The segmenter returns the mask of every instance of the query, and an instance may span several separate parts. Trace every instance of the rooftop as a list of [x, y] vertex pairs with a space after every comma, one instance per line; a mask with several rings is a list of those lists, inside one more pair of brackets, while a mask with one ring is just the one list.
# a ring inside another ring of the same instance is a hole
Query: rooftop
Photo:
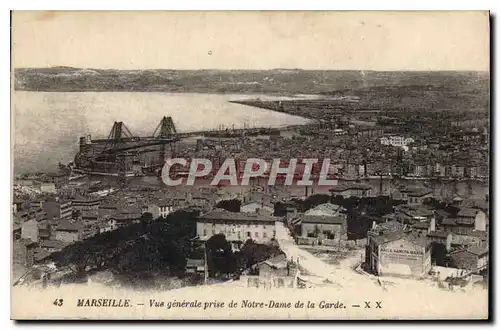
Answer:
[[412, 225], [412, 228], [419, 229], [427, 229], [429, 228], [429, 224], [426, 222], [417, 222]]
[[395, 220], [391, 220], [383, 223], [380, 223], [376, 225], [376, 229], [378, 229], [384, 232], [400, 232], [403, 230], [404, 226], [403, 224]]
[[433, 215], [434, 213], [430, 210], [424, 207], [420, 207], [420, 206], [416, 207], [405, 205], [401, 205], [396, 208], [396, 209], [412, 217], [429, 217]]
[[488, 247], [486, 247], [472, 246], [468, 248], [467, 251], [478, 256], [481, 256], [487, 254], [489, 251]]
[[339, 205], [331, 203], [325, 203], [323, 204], [317, 205], [317, 206], [305, 212], [305, 215], [322, 215], [322, 214], [326, 215], [330, 215], [332, 216], [336, 214], [341, 209], [341, 205]]
[[392, 232], [378, 236], [374, 236], [373, 239], [378, 245], [394, 241], [401, 239], [408, 241], [414, 244], [422, 247], [428, 245], [427, 236], [416, 233], [409, 232], [411, 233], [397, 232]]
[[41, 261], [51, 256], [52, 253], [45, 250], [40, 250], [35, 253], [34, 257], [36, 261]]
[[59, 223], [56, 229], [57, 231], [61, 231], [78, 232], [80, 229], [81, 231], [81, 225], [78, 223], [70, 223], [69, 221], [62, 219]]
[[286, 256], [287, 255], [281, 254], [280, 255], [273, 257], [262, 262], [260, 263], [262, 264], [266, 264], [273, 268], [278, 269], [286, 268], [287, 264], [288, 264]]
[[370, 190], [371, 188], [370, 186], [362, 184], [342, 184], [329, 189], [329, 191], [334, 192], [341, 192], [349, 190]]
[[64, 248], [67, 244], [64, 242], [56, 240], [43, 240], [38, 244], [43, 248], [51, 248], [60, 249]]
[[447, 225], [452, 226], [456, 225], [456, 223], [455, 219], [447, 217], [443, 219], [442, 222], [443, 225]]
[[200, 220], [217, 220], [240, 221], [256, 221], [269, 222], [273, 222], [273, 223], [279, 219], [278, 217], [269, 216], [264, 214], [245, 213], [237, 212], [230, 212], [226, 210], [222, 209], [215, 209], [208, 212], [199, 217]]
[[464, 209], [460, 209], [460, 210], [457, 215], [457, 216], [462, 217], [475, 217], [479, 210], [475, 209], [465, 208]]
[[431, 194], [432, 192], [431, 190], [423, 189], [411, 189], [407, 190], [407, 195], [410, 197], [422, 197], [426, 195]]
[[345, 225], [346, 221], [345, 217], [337, 216], [330, 216], [310, 215], [304, 215], [302, 218], [302, 223], [308, 223], [329, 224], [336, 224]]
[[449, 217], [450, 214], [444, 210], [442, 209], [436, 209], [434, 212], [439, 216], [444, 218]]
[[142, 215], [142, 213], [138, 212], [124, 212], [120, 213], [114, 214], [110, 217], [113, 219], [117, 221], [131, 221], [140, 219]]
[[477, 256], [481, 256], [487, 254], [488, 254], [489, 250], [488, 247], [482, 247], [475, 245], [471, 246], [470, 246], [464, 249], [459, 249], [451, 252], [450, 254], [455, 254], [463, 252], [467, 252], [473, 254]]

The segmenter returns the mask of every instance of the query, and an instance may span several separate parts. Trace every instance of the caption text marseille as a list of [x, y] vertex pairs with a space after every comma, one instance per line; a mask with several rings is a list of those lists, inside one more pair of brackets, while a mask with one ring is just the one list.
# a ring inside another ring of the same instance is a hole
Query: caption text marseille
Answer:
[[[210, 184], [217, 185], [222, 181], [229, 181], [229, 185], [248, 185], [251, 178], [264, 177], [268, 179], [268, 185], [274, 185], [278, 179], [283, 180], [284, 185], [290, 185], [294, 184], [294, 179], [300, 179], [295, 184], [301, 186], [313, 185], [315, 180], [318, 185], [326, 186], [337, 185], [337, 180], [328, 180], [330, 167], [330, 159], [324, 159], [321, 165], [321, 169], [319, 175], [312, 175], [313, 169], [319, 168], [319, 159], [301, 159], [300, 162], [296, 159], [289, 159], [284, 167], [281, 159], [274, 159], [271, 164], [262, 159], [255, 158], [247, 159], [242, 167], [237, 168], [237, 162], [232, 158], [227, 158], [218, 169]], [[162, 169], [162, 180], [167, 186], [190, 185], [194, 185], [197, 178], [204, 178], [213, 173], [214, 168], [211, 160], [203, 158], [196, 158], [191, 160], [188, 166], [188, 160], [182, 158], [168, 159]], [[187, 169], [185, 173], [187, 177], [182, 177], [172, 178], [172, 168], [176, 166]]]

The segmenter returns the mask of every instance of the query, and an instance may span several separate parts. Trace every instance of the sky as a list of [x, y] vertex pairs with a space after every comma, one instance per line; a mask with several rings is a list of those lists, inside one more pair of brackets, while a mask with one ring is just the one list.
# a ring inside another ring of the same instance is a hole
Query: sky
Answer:
[[57, 12], [27, 12], [13, 12], [12, 25], [12, 58], [14, 68], [33, 67], [68, 66], [87, 68], [140, 69], [253, 69], [292, 68], [326, 70], [466, 70], [489, 71], [489, 12], [250, 12]]

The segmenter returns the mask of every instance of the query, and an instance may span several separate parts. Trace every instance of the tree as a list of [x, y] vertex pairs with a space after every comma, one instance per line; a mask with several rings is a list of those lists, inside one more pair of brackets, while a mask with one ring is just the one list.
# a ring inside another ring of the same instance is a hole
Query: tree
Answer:
[[217, 208], [221, 208], [231, 212], [240, 212], [241, 208], [241, 201], [237, 199], [232, 199], [230, 200], [223, 200], [217, 203], [215, 207]]
[[227, 241], [224, 234], [216, 234], [209, 238], [206, 243], [207, 259], [208, 266], [209, 272], [212, 277], [217, 277], [221, 274], [226, 274], [235, 272], [237, 267], [236, 259], [232, 251], [231, 246]]
[[169, 214], [166, 220], [161, 217], [153, 221], [151, 215], [146, 213], [141, 218], [140, 222], [119, 228], [113, 231], [101, 233], [82, 241], [71, 244], [58, 253], [54, 253], [52, 257], [58, 267], [69, 267], [78, 278], [85, 277], [90, 270], [108, 269], [115, 273], [131, 278], [157, 273], [162, 274], [183, 274], [186, 262], [186, 258], [189, 254], [191, 247], [191, 238], [194, 237], [197, 212], [187, 211], [182, 210]]
[[281, 217], [286, 216], [286, 204], [281, 202], [276, 202], [274, 205], [274, 216]]
[[239, 255], [238, 254], [239, 261], [238, 263], [244, 268], [249, 268], [256, 264], [283, 253], [278, 244], [272, 242], [269, 244], [256, 244], [253, 240], [249, 239], [245, 243], [241, 249]]
[[331, 199], [330, 195], [322, 194], [317, 194], [307, 197], [302, 203], [302, 209], [304, 212], [310, 209], [322, 204], [329, 203]]
[[52, 259], [54, 260], [57, 267], [66, 267], [72, 271], [74, 275], [78, 278], [84, 278], [86, 275], [87, 268], [94, 266], [93, 261], [95, 252], [93, 248], [89, 245], [84, 242], [77, 242], [59, 251], [52, 254]]

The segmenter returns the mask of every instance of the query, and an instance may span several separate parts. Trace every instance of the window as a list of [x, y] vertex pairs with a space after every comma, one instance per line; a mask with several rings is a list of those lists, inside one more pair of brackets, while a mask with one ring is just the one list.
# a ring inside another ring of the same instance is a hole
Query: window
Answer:
[[247, 232], [247, 237], [251, 238], [249, 237], [251, 237], [251, 232]]
[[207, 231], [208, 230], [204, 229], [203, 234], [205, 237], [207, 235]]
[[259, 238], [259, 233], [257, 232], [255, 232], [255, 237], [258, 238]]
[[267, 234], [265, 231], [263, 234], [263, 238], [267, 238]]

